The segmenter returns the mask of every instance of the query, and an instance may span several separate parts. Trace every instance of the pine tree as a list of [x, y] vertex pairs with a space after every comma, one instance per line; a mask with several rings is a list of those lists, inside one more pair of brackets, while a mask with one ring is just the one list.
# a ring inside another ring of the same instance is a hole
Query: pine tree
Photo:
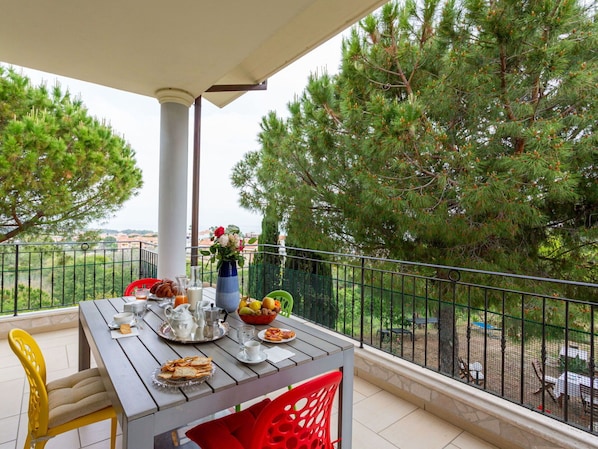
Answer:
[[54, 232], [72, 232], [119, 209], [142, 185], [141, 171], [135, 165], [135, 154], [131, 147], [108, 126], [89, 115], [82, 102], [56, 86], [49, 93], [45, 86], [33, 87], [27, 78], [10, 69], [0, 68], [0, 242], [20, 236], [46, 234]]

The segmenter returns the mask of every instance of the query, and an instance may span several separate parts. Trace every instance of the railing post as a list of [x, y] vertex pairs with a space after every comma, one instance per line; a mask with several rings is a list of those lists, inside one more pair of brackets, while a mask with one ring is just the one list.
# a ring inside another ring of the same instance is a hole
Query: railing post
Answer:
[[360, 308], [361, 312], [360, 317], [360, 348], [363, 348], [364, 338], [364, 319], [365, 295], [364, 291], [365, 281], [365, 258], [361, 257], [361, 268], [360, 291], [360, 300], [361, 304]]
[[145, 271], [143, 266], [142, 257], [142, 248], [143, 242], [140, 241], [139, 244], [139, 258], [138, 256], [139, 263], [139, 267], [138, 271], [139, 275], [139, 279], [145, 278]]
[[18, 293], [19, 259], [19, 244], [15, 244], [15, 269], [14, 292], [14, 299], [13, 312], [13, 316], [17, 316], [18, 306]]

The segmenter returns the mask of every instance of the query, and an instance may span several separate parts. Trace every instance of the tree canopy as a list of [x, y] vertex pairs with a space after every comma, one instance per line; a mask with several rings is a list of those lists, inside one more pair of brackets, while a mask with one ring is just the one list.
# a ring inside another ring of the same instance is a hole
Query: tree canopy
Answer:
[[69, 231], [82, 228], [88, 223], [107, 216], [120, 208], [126, 200], [137, 193], [142, 185], [141, 170], [136, 166], [135, 153], [129, 144], [108, 125], [90, 116], [80, 99], [71, 97], [70, 92], [63, 93], [58, 85], [49, 91], [44, 85], [37, 87], [32, 86], [29, 79], [12, 69], [0, 66], [0, 242], [22, 235]]
[[389, 2], [377, 13], [362, 20], [343, 43], [343, 60], [338, 75], [312, 75], [302, 96], [288, 105], [290, 117], [286, 120], [272, 113], [262, 119], [259, 150], [251, 152], [234, 169], [233, 182], [241, 191], [242, 206], [261, 212], [274, 205], [286, 226], [300, 228], [295, 245], [328, 250], [357, 249], [367, 253], [392, 258], [593, 281], [597, 280], [595, 261], [598, 243], [598, 139], [596, 134], [598, 99], [598, 25], [595, 8], [582, 1], [551, 0], [540, 2], [463, 0]]

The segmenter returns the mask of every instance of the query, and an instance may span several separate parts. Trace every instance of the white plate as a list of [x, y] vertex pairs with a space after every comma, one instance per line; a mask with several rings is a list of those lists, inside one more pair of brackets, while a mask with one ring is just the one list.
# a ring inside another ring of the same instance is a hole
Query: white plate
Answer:
[[193, 386], [198, 385], [204, 382], [213, 376], [216, 367], [212, 364], [212, 372], [208, 375], [195, 379], [176, 380], [166, 379], [161, 379], [158, 375], [161, 371], [161, 367], [156, 368], [152, 373], [151, 377], [154, 384], [160, 387], [167, 388], [180, 388]]
[[[113, 321], [109, 323], [108, 326], [111, 330], [116, 330], [120, 329], [120, 325]], [[132, 327], [134, 327], [136, 326], [136, 322], [137, 321], [133, 320], [128, 324]]]
[[148, 296], [148, 300], [160, 301], [167, 300], [173, 300], [175, 299], [174, 295], [173, 297], [159, 297], [152, 293], [151, 292]]
[[255, 364], [260, 363], [266, 360], [267, 360], [268, 356], [264, 351], [260, 351], [259, 354], [259, 358], [255, 360], [250, 360], [246, 358], [246, 355], [244, 351], [240, 351], [236, 356], [236, 357], [240, 362], [248, 364]]
[[[263, 341], [269, 343], [277, 344], [290, 342], [296, 338], [296, 332], [293, 337], [286, 339], [285, 339], [278, 341], [272, 341], [265, 338], [265, 334], [266, 330], [263, 330], [258, 333], [258, 338], [259, 338]], [[291, 329], [287, 329], [281, 328], [282, 331], [288, 331]]]

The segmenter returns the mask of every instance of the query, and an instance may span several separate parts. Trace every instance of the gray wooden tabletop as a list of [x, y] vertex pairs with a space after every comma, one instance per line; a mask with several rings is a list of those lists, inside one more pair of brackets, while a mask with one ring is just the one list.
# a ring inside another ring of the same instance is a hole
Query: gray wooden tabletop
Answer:
[[[119, 414], [123, 435], [123, 449], [146, 449], [153, 446], [153, 437], [219, 411], [328, 371], [343, 370], [343, 381], [339, 390], [339, 432], [342, 449], [351, 449], [352, 392], [353, 388], [353, 343], [339, 338], [301, 321], [278, 316], [270, 325], [256, 326], [258, 331], [272, 326], [295, 330], [297, 336], [295, 340], [278, 345], [293, 352], [294, 356], [276, 363], [269, 361], [251, 365], [240, 362], [236, 357], [240, 350], [235, 329], [242, 323], [236, 313], [225, 317], [230, 330], [226, 336], [213, 342], [186, 344], [170, 341], [160, 336], [158, 330], [165, 320], [163, 310], [155, 300], [150, 303], [138, 336], [113, 339], [108, 326], [114, 314], [123, 310], [124, 304], [131, 298], [114, 298], [80, 303], [80, 328], [79, 337], [80, 369], [88, 368], [90, 350], [102, 374], [113, 403]], [[152, 380], [152, 372], [165, 361], [197, 354], [212, 357], [216, 373], [201, 385], [185, 388], [165, 388], [156, 386]], [[214, 296], [213, 289], [205, 289], [204, 296], [209, 298]], [[265, 349], [276, 344], [263, 343]]]

